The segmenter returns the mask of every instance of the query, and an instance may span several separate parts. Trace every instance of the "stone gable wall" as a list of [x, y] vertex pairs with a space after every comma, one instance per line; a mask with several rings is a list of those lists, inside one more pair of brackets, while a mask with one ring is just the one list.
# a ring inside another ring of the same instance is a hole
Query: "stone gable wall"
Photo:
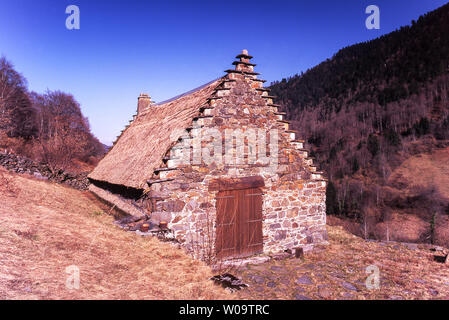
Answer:
[[[216, 209], [215, 204], [216, 191], [209, 191], [209, 183], [214, 179], [262, 176], [266, 184], [263, 188], [263, 219], [264, 253], [277, 253], [298, 247], [309, 249], [315, 244], [326, 242], [327, 236], [326, 231], [325, 196], [326, 182], [317, 174], [301, 144], [292, 142], [292, 133], [287, 131], [287, 126], [275, 113], [277, 109], [270, 106], [272, 101], [263, 90], [262, 83], [247, 75], [231, 73], [221, 87], [216, 91], [215, 98], [207, 104], [202, 117], [196, 122], [202, 129], [213, 128], [223, 133], [228, 129], [239, 129], [245, 131], [249, 129], [276, 129], [279, 133], [279, 161], [277, 169], [274, 173], [269, 165], [260, 163], [251, 164], [247, 163], [237, 165], [215, 164], [208, 165], [204, 163], [191, 165], [176, 166], [169, 162], [166, 167], [170, 170], [159, 172], [154, 178], [165, 182], [152, 184], [150, 196], [153, 206], [151, 219], [157, 221], [167, 221], [174, 232], [177, 239], [183, 243], [186, 249], [200, 259], [210, 260], [214, 255]], [[182, 148], [182, 142], [173, 148]], [[203, 147], [208, 143], [203, 140]]]

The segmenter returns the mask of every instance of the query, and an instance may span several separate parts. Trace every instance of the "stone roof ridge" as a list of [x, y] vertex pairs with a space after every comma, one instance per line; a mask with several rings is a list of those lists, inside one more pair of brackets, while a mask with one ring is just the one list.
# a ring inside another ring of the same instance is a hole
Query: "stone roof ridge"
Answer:
[[310, 156], [310, 152], [306, 150], [303, 141], [297, 140], [296, 132], [290, 129], [288, 121], [283, 119], [284, 114], [278, 111], [279, 105], [274, 104], [275, 97], [269, 94], [270, 89], [262, 87], [265, 80], [258, 79], [258, 73], [254, 72], [254, 64], [249, 61], [253, 58], [246, 49], [236, 57], [233, 70], [227, 70], [225, 75], [194, 89], [162, 102], [154, 104], [145, 109], [134, 118], [121, 134], [112, 147], [89, 176], [91, 180], [138, 189], [146, 189], [148, 184], [161, 183], [176, 178], [177, 162], [169, 159], [168, 154], [178, 143], [180, 137], [176, 137], [177, 133], [187, 131], [189, 136], [197, 126], [206, 126], [213, 121], [215, 107], [227, 96], [231, 94], [234, 83], [244, 81], [263, 98], [265, 107], [275, 116], [288, 139], [292, 148], [290, 150], [301, 155], [314, 180], [324, 179]]

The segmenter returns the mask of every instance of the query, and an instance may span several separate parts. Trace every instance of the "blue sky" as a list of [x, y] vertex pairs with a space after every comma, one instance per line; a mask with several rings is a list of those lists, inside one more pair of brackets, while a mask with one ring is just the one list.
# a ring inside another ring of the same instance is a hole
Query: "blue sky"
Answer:
[[[133, 0], [126, 1], [110, 0], [52, 0], [0, 0], [0, 55], [5, 55], [28, 80], [30, 89], [41, 93], [47, 90], [60, 90], [72, 93], [81, 104], [83, 113], [88, 117], [94, 134], [104, 143], [110, 144], [135, 113], [138, 93], [147, 91], [155, 101], [162, 101], [208, 82], [223, 75], [223, 71], [230, 68], [235, 56], [243, 49], [248, 49], [257, 64], [256, 70], [269, 82], [293, 75], [316, 65], [346, 46], [371, 39], [392, 31], [425, 13], [446, 4], [448, 0], [356, 0], [326, 1], [322, 0], [268, 1], [259, 0], [233, 1], [155, 1]], [[366, 30], [366, 7], [372, 4], [379, 6], [381, 13], [381, 30]], [[65, 10], [68, 5], [76, 5], [80, 8], [81, 30], [67, 30], [65, 26], [66, 15]]]

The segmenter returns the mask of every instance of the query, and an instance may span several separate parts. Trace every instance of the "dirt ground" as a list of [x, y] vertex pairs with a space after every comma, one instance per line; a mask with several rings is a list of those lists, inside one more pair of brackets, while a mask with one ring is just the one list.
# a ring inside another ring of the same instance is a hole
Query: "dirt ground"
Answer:
[[[412, 244], [373, 242], [366, 241], [350, 234], [341, 227], [328, 227], [329, 235], [329, 245], [320, 247], [312, 253], [306, 254], [304, 259], [290, 259], [243, 267], [238, 274], [245, 283], [249, 284], [249, 288], [238, 292], [238, 297], [242, 299], [288, 299], [307, 300], [311, 299], [340, 300], [370, 300], [449, 299], [449, 266], [435, 261], [433, 255], [444, 256], [448, 251], [431, 251], [428, 246]], [[378, 287], [373, 275], [378, 269]]]

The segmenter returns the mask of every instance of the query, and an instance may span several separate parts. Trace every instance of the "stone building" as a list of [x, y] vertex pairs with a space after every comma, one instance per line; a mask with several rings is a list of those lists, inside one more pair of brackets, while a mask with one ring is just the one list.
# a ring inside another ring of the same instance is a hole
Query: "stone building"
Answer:
[[317, 169], [304, 146], [304, 141], [297, 139], [297, 132], [291, 130], [288, 123], [269, 94], [269, 89], [263, 87], [264, 80], [258, 79], [251, 57], [245, 49], [233, 64], [235, 68], [226, 71], [226, 75], [201, 87], [161, 103], [154, 104], [148, 95], [140, 95], [138, 102], [138, 113], [118, 138], [109, 152], [89, 176], [91, 183], [90, 190], [123, 211], [135, 216], [147, 215], [154, 224], [165, 221], [185, 248], [198, 258], [206, 260], [217, 258], [224, 259], [276, 253], [301, 247], [308, 251], [314, 244], [325, 243], [327, 239], [325, 205], [326, 180]]

